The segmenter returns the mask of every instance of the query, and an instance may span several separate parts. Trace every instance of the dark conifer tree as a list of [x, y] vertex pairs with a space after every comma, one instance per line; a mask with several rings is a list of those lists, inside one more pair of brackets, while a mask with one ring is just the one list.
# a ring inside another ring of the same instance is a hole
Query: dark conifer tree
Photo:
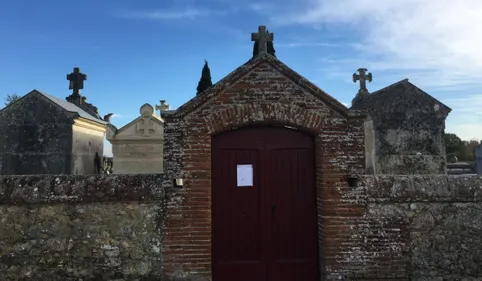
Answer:
[[202, 70], [202, 74], [199, 82], [197, 88], [197, 96], [208, 88], [212, 86], [212, 83], [210, 70], [208, 64], [208, 63], [205, 59], [205, 63], [204, 66]]

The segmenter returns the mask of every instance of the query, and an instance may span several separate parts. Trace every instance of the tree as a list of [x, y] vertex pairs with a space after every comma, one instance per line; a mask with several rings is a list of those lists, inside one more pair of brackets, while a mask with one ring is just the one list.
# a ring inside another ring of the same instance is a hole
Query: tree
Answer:
[[457, 152], [457, 157], [462, 161], [474, 161], [475, 159], [475, 152], [479, 144], [480, 143], [476, 140], [472, 140], [468, 141], [463, 141], [463, 145], [461, 149]]
[[207, 89], [212, 86], [212, 83], [210, 70], [208, 64], [208, 63], [205, 59], [205, 63], [204, 66], [202, 70], [202, 74], [199, 82], [197, 88], [197, 95], [198, 95]]
[[9, 94], [4, 98], [5, 102], [5, 106], [7, 106], [15, 102], [21, 98], [19, 95], [15, 94]]
[[[275, 52], [274, 46], [272, 40], [270, 43], [268, 40], [267, 45], [267, 52], [273, 56], [276, 57]], [[257, 55], [259, 51], [259, 44], [257, 40], [256, 40], [253, 47], [253, 57]]]
[[445, 134], [444, 135], [444, 140], [446, 147], [446, 154], [448, 154], [458, 152], [465, 147], [464, 142], [455, 134], [451, 133], [447, 133]]

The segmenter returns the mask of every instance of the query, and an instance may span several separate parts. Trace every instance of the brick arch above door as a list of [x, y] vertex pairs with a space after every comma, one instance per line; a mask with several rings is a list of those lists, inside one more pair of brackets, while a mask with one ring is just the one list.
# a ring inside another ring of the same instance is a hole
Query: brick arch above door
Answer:
[[[277, 126], [289, 126], [309, 133], [313, 135], [318, 135], [321, 128], [327, 120], [321, 113], [313, 111], [309, 111], [299, 106], [276, 103], [271, 103], [261, 104], [257, 103], [255, 104], [245, 104], [228, 106], [222, 110], [213, 112], [202, 119], [206, 125], [204, 134], [209, 135], [214, 135], [229, 130], [252, 125], [259, 124]], [[342, 123], [344, 118], [340, 118], [340, 123]]]

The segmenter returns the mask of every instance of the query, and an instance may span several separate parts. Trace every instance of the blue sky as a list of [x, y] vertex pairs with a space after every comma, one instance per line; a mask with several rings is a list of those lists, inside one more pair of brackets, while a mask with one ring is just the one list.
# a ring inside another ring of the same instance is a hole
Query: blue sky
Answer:
[[0, 98], [12, 93], [23, 95], [34, 89], [62, 98], [70, 94], [65, 76], [77, 65], [88, 77], [82, 94], [98, 107], [100, 114], [115, 113], [112, 123], [120, 128], [138, 116], [140, 106], [146, 102], [153, 105], [164, 99], [175, 109], [194, 96], [204, 60], [208, 59], [214, 83], [248, 60], [252, 54], [251, 32], [256, 32], [258, 25], [267, 25], [270, 32], [274, 32], [274, 45], [279, 59], [343, 103], [350, 104], [358, 88], [350, 78], [357, 68], [364, 67], [373, 73], [374, 81], [367, 86], [372, 92], [405, 78], [454, 109], [447, 121], [447, 131], [456, 133], [464, 139], [482, 139], [482, 89], [480, 78], [482, 71], [482, 0], [455, 1], [441, 0], [336, 0], [263, 1], [193, 0], [114, 0], [71, 2], [52, 0], [40, 1], [14, 0], [0, 2]]

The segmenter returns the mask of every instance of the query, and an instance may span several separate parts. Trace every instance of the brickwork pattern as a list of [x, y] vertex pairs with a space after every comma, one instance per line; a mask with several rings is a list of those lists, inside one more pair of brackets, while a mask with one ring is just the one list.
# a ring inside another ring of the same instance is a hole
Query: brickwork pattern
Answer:
[[173, 116], [166, 116], [165, 171], [168, 177], [175, 178], [180, 177], [185, 179], [185, 188], [173, 192], [171, 202], [167, 205], [166, 228], [167, 235], [162, 249], [165, 274], [169, 276], [176, 276], [181, 272], [188, 276], [201, 276], [210, 277], [211, 269], [211, 136], [228, 130], [255, 125], [286, 126], [302, 130], [315, 136], [316, 155], [318, 220], [320, 248], [320, 270], [332, 270], [339, 265], [338, 259], [352, 238], [342, 235], [356, 218], [363, 215], [363, 207], [357, 203], [343, 198], [344, 191], [339, 185], [347, 185], [346, 180], [348, 176], [362, 173], [364, 168], [363, 124], [364, 116], [358, 112], [351, 112], [342, 105], [278, 61], [269, 55], [256, 57], [229, 75], [210, 89], [183, 106]]

